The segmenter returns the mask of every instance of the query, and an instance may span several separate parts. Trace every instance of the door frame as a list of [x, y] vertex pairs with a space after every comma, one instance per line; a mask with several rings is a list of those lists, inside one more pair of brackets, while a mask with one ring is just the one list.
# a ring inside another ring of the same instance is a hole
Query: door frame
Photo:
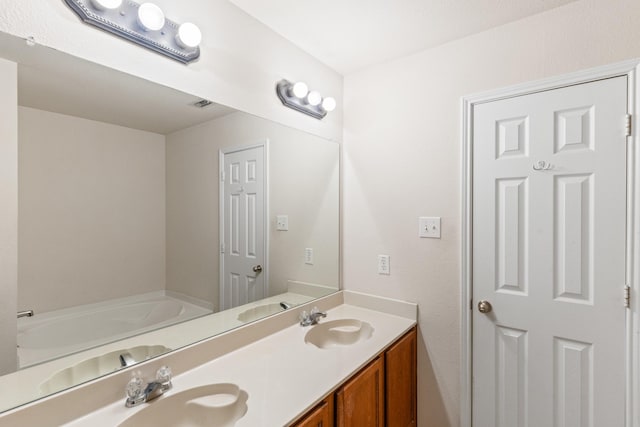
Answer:
[[[632, 116], [631, 136], [627, 138], [627, 206], [626, 283], [631, 289], [630, 308], [626, 310], [626, 361], [627, 379], [626, 384], [625, 427], [640, 427], [640, 241], [640, 166], [640, 149], [636, 148], [640, 142], [640, 113], [640, 86], [637, 80], [640, 73], [640, 58], [609, 65], [462, 97], [461, 102], [461, 238], [461, 289], [460, 308], [461, 318], [460, 423], [461, 427], [472, 427], [472, 326], [473, 294], [472, 271], [472, 228], [473, 128], [473, 110], [475, 105], [614, 77], [628, 76], [628, 111]], [[624, 283], [620, 283], [620, 305], [624, 300]]]
[[270, 222], [269, 207], [269, 139], [267, 138], [257, 143], [247, 145], [226, 147], [219, 150], [219, 193], [218, 197], [219, 205], [219, 215], [218, 219], [219, 225], [218, 247], [219, 255], [219, 309], [221, 309], [223, 298], [224, 286], [222, 286], [224, 278], [224, 253], [222, 249], [224, 241], [224, 212], [225, 208], [224, 197], [224, 182], [222, 178], [222, 174], [225, 169], [225, 155], [233, 153], [263, 147], [263, 179], [264, 191], [263, 210], [264, 208], [263, 223], [264, 236], [263, 243], [264, 263], [262, 272], [264, 280], [264, 285], [265, 293], [268, 294], [269, 290], [269, 237], [270, 233], [269, 226]]

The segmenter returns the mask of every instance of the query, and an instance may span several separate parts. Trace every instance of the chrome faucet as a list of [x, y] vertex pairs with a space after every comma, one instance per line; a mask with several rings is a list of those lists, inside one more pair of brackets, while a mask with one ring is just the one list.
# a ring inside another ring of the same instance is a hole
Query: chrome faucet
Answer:
[[126, 407], [132, 407], [144, 402], [148, 402], [160, 396], [172, 388], [171, 377], [172, 376], [171, 369], [167, 366], [162, 366], [156, 373], [156, 380], [150, 382], [144, 387], [144, 382], [141, 378], [137, 377], [132, 378], [128, 383], [126, 387], [127, 398], [125, 404]]
[[24, 310], [26, 311], [21, 311], [17, 312], [17, 318], [28, 317], [33, 317], [34, 315], [34, 311], [32, 310]]
[[125, 352], [121, 354], [120, 353], [119, 358], [120, 364], [122, 368], [130, 366], [134, 364], [135, 364], [135, 360], [132, 355], [128, 352]]
[[283, 301], [278, 304], [285, 310], [289, 309], [293, 307], [293, 304]]
[[313, 307], [310, 313], [303, 311], [300, 315], [300, 325], [304, 327], [314, 325], [316, 325], [321, 317], [325, 319], [327, 315], [326, 312], [320, 312], [317, 307]]

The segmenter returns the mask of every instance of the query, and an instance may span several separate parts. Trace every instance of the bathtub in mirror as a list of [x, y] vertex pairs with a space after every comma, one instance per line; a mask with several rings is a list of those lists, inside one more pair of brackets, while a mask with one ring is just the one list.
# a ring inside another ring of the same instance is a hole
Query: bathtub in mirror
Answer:
[[[17, 319], [17, 364], [0, 365], [0, 388], [17, 390], [0, 398], [0, 412], [119, 368], [123, 349], [155, 349], [143, 359], [173, 350], [338, 290], [339, 286], [339, 147], [336, 143], [214, 103], [208, 105], [198, 96], [181, 92], [37, 45], [30, 47], [23, 40], [0, 33], [0, 57], [18, 64], [18, 298], [18, 310], [34, 310], [36, 316]], [[240, 266], [225, 258], [237, 254], [246, 255]], [[261, 151], [261, 156], [246, 155], [253, 150]], [[263, 181], [257, 191], [253, 181]], [[286, 218], [286, 228], [277, 222]]]

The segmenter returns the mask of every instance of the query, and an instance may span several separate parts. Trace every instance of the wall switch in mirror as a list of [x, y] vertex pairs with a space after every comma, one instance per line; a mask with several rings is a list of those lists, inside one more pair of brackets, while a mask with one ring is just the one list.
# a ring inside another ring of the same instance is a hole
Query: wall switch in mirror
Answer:
[[279, 231], [288, 231], [288, 215], [277, 215], [276, 229]]
[[313, 248], [305, 248], [305, 264], [313, 265]]
[[424, 238], [441, 238], [441, 217], [419, 217], [419, 237]]

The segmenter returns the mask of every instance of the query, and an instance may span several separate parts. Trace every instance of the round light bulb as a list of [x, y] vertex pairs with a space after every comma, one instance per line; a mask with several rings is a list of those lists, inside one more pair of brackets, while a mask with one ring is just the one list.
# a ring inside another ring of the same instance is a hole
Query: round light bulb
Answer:
[[322, 102], [322, 98], [319, 92], [315, 91], [311, 91], [307, 96], [307, 102], [312, 106], [317, 106]]
[[303, 82], [298, 82], [293, 85], [292, 92], [295, 97], [302, 99], [306, 97], [308, 93], [308, 86]]
[[179, 45], [184, 48], [193, 48], [198, 47], [202, 39], [202, 35], [200, 30], [195, 24], [187, 22], [180, 25], [178, 31], [177, 37], [176, 39]]
[[122, 3], [122, 0], [91, 0], [91, 2], [96, 9], [101, 10], [107, 10], [116, 9], [120, 7]]
[[139, 6], [138, 11], [138, 21], [141, 26], [146, 30], [152, 31], [156, 31], [162, 29], [165, 24], [165, 18], [164, 14], [160, 8], [156, 5], [152, 3], [144, 3]]
[[336, 107], [336, 100], [332, 97], [325, 97], [322, 102], [322, 106], [325, 111], [329, 112], [333, 111]]

